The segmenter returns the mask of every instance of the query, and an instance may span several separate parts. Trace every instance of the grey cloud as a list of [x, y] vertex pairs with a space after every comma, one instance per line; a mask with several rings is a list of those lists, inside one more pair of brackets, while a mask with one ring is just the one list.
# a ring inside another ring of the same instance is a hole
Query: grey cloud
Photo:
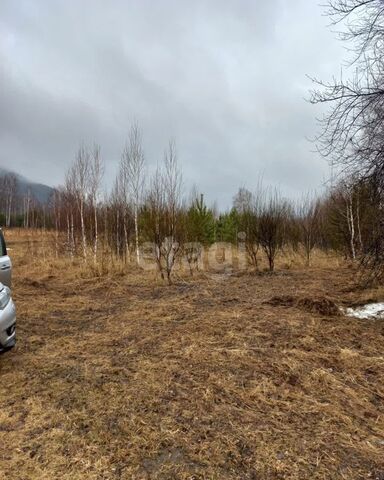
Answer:
[[276, 0], [268, 2], [218, 0], [189, 2], [181, 0], [142, 1], [50, 0], [20, 1], [2, 0], [0, 9], [0, 166], [8, 165], [33, 180], [53, 184], [61, 181], [80, 141], [100, 143], [107, 166], [107, 183], [111, 184], [130, 121], [138, 119], [143, 129], [146, 155], [150, 167], [160, 160], [169, 137], [176, 139], [180, 161], [183, 166], [186, 187], [196, 184], [222, 207], [229, 206], [233, 195], [240, 184], [252, 189], [261, 173], [266, 181], [280, 186], [287, 195], [296, 196], [305, 190], [318, 188], [327, 174], [327, 163], [316, 155], [306, 137], [314, 134], [316, 127], [315, 116], [320, 113], [304, 101], [310, 83], [305, 74], [328, 77], [337, 70], [344, 52], [328, 29], [316, 0]]

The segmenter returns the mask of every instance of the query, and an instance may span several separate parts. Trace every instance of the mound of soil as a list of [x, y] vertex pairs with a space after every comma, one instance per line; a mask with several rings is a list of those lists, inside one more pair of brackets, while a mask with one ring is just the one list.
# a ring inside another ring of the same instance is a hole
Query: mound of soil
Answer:
[[339, 308], [334, 301], [328, 298], [324, 297], [310, 298], [312, 297], [303, 297], [299, 298], [289, 295], [283, 295], [279, 296], [274, 296], [269, 300], [264, 303], [272, 306], [276, 306], [295, 307], [313, 313], [318, 313], [323, 315], [332, 316], [339, 316], [340, 312]]
[[324, 297], [317, 298], [313, 299], [314, 298], [303, 297], [296, 302], [298, 307], [310, 312], [317, 313], [324, 315], [333, 316], [338, 316], [341, 314], [339, 308], [334, 301], [328, 298]]

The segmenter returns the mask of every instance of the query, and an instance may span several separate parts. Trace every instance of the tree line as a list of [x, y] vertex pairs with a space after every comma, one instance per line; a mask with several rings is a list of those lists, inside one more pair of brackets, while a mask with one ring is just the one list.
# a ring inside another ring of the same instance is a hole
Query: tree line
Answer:
[[11, 227], [19, 227], [34, 228], [45, 227], [50, 215], [47, 211], [48, 206], [37, 199], [31, 189], [20, 188], [20, 183], [17, 176], [13, 173], [4, 173], [0, 175], [0, 226]]
[[276, 189], [264, 186], [259, 180], [252, 191], [241, 187], [233, 198], [233, 205], [229, 211], [221, 212], [214, 206], [207, 206], [203, 195], [195, 187], [189, 195], [183, 194], [183, 179], [174, 142], [169, 142], [162, 161], [150, 176], [147, 171], [139, 126], [135, 122], [130, 129], [126, 144], [123, 149], [115, 181], [108, 194], [103, 188], [104, 164], [99, 146], [81, 146], [66, 174], [64, 184], [54, 190], [48, 204], [41, 205], [28, 192], [21, 197], [17, 191], [17, 178], [7, 174], [0, 178], [0, 222], [6, 226], [17, 226], [49, 229], [53, 232], [55, 254], [81, 258], [86, 262], [96, 264], [107, 254], [126, 262], [140, 264], [146, 244], [150, 251], [145, 256], [152, 256], [162, 277], [170, 282], [175, 264], [182, 258], [186, 261], [192, 274], [197, 269], [205, 248], [221, 241], [244, 246], [249, 267], [257, 271], [260, 267], [260, 259], [265, 258], [270, 271], [274, 271], [276, 256], [283, 250], [290, 249], [303, 254], [309, 266], [314, 248], [336, 251], [353, 260], [362, 257], [370, 247], [370, 238], [379, 206], [370, 182], [342, 181], [321, 196], [308, 194], [299, 201], [288, 200]]
[[[384, 280], [384, 274], [384, 93], [384, 4], [382, 0], [328, 0], [326, 13], [330, 18], [333, 29], [339, 31], [340, 38], [346, 45], [349, 58], [339, 79], [335, 77], [330, 81], [314, 79], [315, 87], [310, 100], [315, 104], [322, 104], [328, 107], [324, 116], [320, 120], [320, 133], [317, 139], [318, 151], [328, 159], [335, 169], [339, 179], [361, 186], [362, 200], [354, 189], [349, 196], [350, 207], [346, 213], [348, 230], [351, 240], [351, 251], [354, 256], [358, 254], [359, 248], [364, 253], [361, 258], [361, 265], [371, 280]], [[371, 213], [370, 234], [366, 240], [353, 222], [352, 217], [363, 213], [366, 208]], [[368, 196], [368, 205], [362, 201]]]
[[321, 131], [317, 139], [318, 151], [329, 160], [336, 173], [334, 184], [321, 196], [307, 194], [299, 203], [284, 199], [278, 190], [264, 187], [258, 181], [253, 191], [241, 187], [234, 198], [232, 210], [223, 213], [206, 205], [203, 194], [195, 192], [187, 198], [183, 193], [182, 176], [173, 141], [168, 144], [163, 161], [152, 175], [147, 175], [140, 129], [136, 123], [132, 126], [123, 152], [114, 186], [108, 194], [103, 193], [102, 184], [104, 170], [99, 147], [82, 146], [67, 173], [64, 185], [55, 190], [49, 205], [41, 205], [29, 195], [17, 195], [17, 179], [10, 175], [0, 177], [0, 223], [7, 226], [44, 227], [55, 231], [57, 255], [81, 256], [87, 262], [97, 263], [101, 250], [128, 261], [140, 262], [141, 246], [148, 241], [153, 247], [152, 253], [162, 277], [170, 279], [175, 264], [182, 255], [186, 258], [192, 272], [198, 263], [202, 247], [218, 242], [243, 243], [245, 247], [249, 264], [257, 270], [262, 254], [267, 260], [270, 271], [274, 270], [276, 257], [285, 247], [303, 251], [308, 265], [314, 248], [337, 251], [360, 264], [367, 281], [384, 281], [384, 6], [382, 0], [329, 0], [327, 13], [334, 27], [339, 27], [341, 40], [348, 44], [348, 52], [356, 52], [349, 65], [353, 73], [331, 81], [313, 79], [316, 86], [310, 99], [312, 103], [328, 105], [328, 111], [320, 121]]

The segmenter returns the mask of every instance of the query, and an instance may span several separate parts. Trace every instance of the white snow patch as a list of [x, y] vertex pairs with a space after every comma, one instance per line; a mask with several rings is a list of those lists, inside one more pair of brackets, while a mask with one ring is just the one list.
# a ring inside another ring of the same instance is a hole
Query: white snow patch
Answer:
[[343, 313], [348, 316], [357, 318], [362, 319], [384, 319], [384, 302], [379, 303], [373, 303], [353, 308], [352, 307], [343, 309]]

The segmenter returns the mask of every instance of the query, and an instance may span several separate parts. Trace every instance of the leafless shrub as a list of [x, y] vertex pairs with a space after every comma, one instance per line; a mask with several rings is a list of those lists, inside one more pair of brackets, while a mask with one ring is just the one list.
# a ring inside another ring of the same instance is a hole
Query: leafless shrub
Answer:
[[244, 188], [240, 188], [237, 194], [234, 198], [233, 204], [239, 216], [239, 229], [245, 234], [244, 239], [246, 251], [249, 263], [257, 270], [258, 268], [258, 254], [260, 247], [260, 216], [261, 200], [263, 193], [261, 181], [259, 180], [255, 194]]
[[174, 142], [170, 141], [167, 149], [164, 155], [164, 159], [162, 167], [158, 167], [150, 182], [150, 187], [147, 196], [145, 212], [145, 221], [149, 240], [155, 244], [156, 258], [157, 265], [162, 278], [166, 277], [169, 283], [171, 283], [171, 276], [177, 256], [180, 252], [183, 231], [181, 227], [181, 191], [182, 179], [181, 172], [178, 165]]
[[298, 209], [298, 223], [300, 234], [300, 239], [305, 251], [307, 266], [309, 266], [311, 253], [318, 242], [320, 231], [319, 216], [320, 218], [320, 200], [314, 196], [310, 196], [307, 194], [300, 203]]
[[259, 220], [258, 236], [260, 245], [267, 257], [270, 271], [274, 271], [276, 254], [283, 248], [284, 239], [285, 223], [288, 212], [288, 207], [287, 202], [282, 199], [278, 191], [267, 191], [264, 195], [261, 204]]

